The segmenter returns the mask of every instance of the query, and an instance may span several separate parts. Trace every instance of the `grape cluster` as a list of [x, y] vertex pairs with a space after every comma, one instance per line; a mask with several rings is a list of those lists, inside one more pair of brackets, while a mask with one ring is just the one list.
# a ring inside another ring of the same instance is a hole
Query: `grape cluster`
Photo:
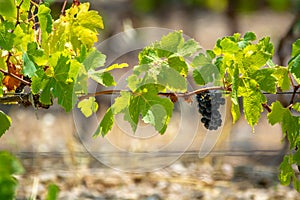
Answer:
[[224, 105], [225, 103], [225, 99], [223, 98], [221, 93], [205, 91], [200, 93], [199, 92], [196, 96], [197, 102], [198, 102], [199, 112], [202, 116], [201, 121], [207, 129], [212, 130], [216, 130], [221, 126], [222, 122], [221, 115], [219, 111], [219, 109], [220, 105]]

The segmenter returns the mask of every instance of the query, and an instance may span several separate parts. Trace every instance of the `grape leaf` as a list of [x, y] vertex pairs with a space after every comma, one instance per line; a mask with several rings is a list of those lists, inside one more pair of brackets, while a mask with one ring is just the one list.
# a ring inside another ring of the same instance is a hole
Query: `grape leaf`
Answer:
[[89, 77], [98, 83], [99, 83], [105, 86], [114, 86], [116, 85], [116, 81], [115, 83], [113, 76], [108, 72], [104, 72], [101, 70], [99, 71], [89, 70]]
[[279, 179], [282, 185], [289, 185], [292, 177], [294, 173], [294, 170], [292, 168], [290, 160], [291, 160], [291, 156], [290, 155], [286, 155], [283, 160], [281, 164], [280, 165], [280, 172], [278, 176]]
[[300, 112], [300, 103], [299, 102], [295, 103], [292, 107], [293, 109], [299, 112]]
[[261, 93], [256, 86], [257, 86], [257, 83], [253, 80], [244, 80], [245, 84], [245, 86], [240, 86], [239, 91], [240, 95], [243, 96], [243, 102], [245, 117], [248, 122], [252, 127], [257, 124], [258, 121], [260, 117], [262, 110], [263, 112], [262, 103], [266, 103], [266, 97], [262, 94]]
[[171, 68], [176, 70], [178, 72], [183, 76], [186, 77], [188, 73], [188, 66], [183, 57], [179, 57], [175, 56], [177, 57], [172, 57], [168, 58], [168, 63]]
[[289, 68], [291, 73], [295, 75], [295, 78], [299, 84], [300, 80], [300, 54], [298, 54], [289, 61]]
[[292, 45], [292, 51], [291, 56], [294, 57], [300, 54], [300, 39], [297, 39]]
[[39, 19], [39, 23], [41, 31], [42, 37], [42, 42], [46, 42], [48, 38], [48, 34], [52, 32], [52, 17], [50, 13], [51, 11], [52, 10], [45, 5], [46, 4], [40, 4], [39, 7], [37, 15]]
[[199, 55], [194, 58], [191, 65], [195, 68], [196, 68], [193, 72], [193, 77], [195, 81], [198, 85], [204, 85], [208, 83], [212, 82], [219, 79], [220, 75], [219, 71], [217, 67], [217, 66], [212, 63], [212, 59], [210, 57], [206, 56], [202, 53], [199, 54]]
[[103, 137], [112, 129], [114, 121], [114, 116], [112, 111], [110, 107], [106, 112], [102, 120], [96, 130], [94, 134], [94, 136], [102, 135]]
[[31, 78], [32, 77], [36, 74], [35, 73], [37, 70], [34, 63], [31, 61], [26, 52], [24, 52], [22, 57], [23, 61], [23, 65], [22, 72], [24, 76], [27, 76]]
[[260, 89], [266, 92], [273, 93], [273, 94], [276, 93], [276, 78], [272, 76], [275, 70], [272, 68], [264, 68], [259, 70], [258, 70], [253, 73], [250, 77], [254, 79], [259, 85]]
[[300, 123], [299, 121], [300, 117], [298, 116], [292, 116], [290, 112], [285, 112], [285, 113], [282, 119], [282, 128], [284, 133], [287, 133], [288, 141], [289, 139], [290, 147], [291, 149], [296, 147], [297, 144], [300, 140]]
[[165, 132], [168, 123], [171, 117], [173, 109], [173, 104], [170, 99], [164, 98], [157, 96], [157, 90], [155, 85], [148, 84], [140, 88], [136, 93], [136, 94], [131, 97], [129, 104], [129, 112], [130, 118], [134, 124], [131, 123], [132, 128], [135, 133], [140, 116], [141, 115], [144, 121], [153, 125], [158, 132], [162, 134]]
[[85, 67], [86, 71], [93, 70], [97, 69], [96, 68], [104, 66], [104, 65], [106, 61], [106, 56], [100, 52], [96, 49], [92, 49], [88, 54], [83, 63]]
[[113, 114], [116, 114], [114, 115], [124, 112], [125, 109], [129, 107], [128, 106], [130, 101], [131, 96], [130, 92], [122, 91], [121, 91], [120, 95], [121, 96], [116, 98], [114, 103], [111, 107]]
[[[231, 99], [233, 103], [233, 104], [238, 105], [238, 89], [240, 81], [239, 74], [239, 70], [238, 66], [234, 66], [234, 72], [232, 80], [232, 86]], [[236, 111], [236, 109], [232, 110], [235, 111]]]
[[[17, 36], [11, 30], [15, 29], [14, 28], [14, 24], [11, 22], [5, 21], [0, 23], [0, 47], [3, 49], [10, 51], [12, 49], [14, 42], [14, 38]], [[1, 0], [3, 1], [5, 0]], [[0, 7], [2, 7], [1, 5]]]
[[202, 48], [200, 46], [195, 40], [191, 39], [187, 40], [189, 41], [184, 42], [183, 46], [178, 49], [177, 55], [179, 55], [183, 57], [190, 56], [191, 56]]
[[90, 97], [89, 99], [85, 99], [79, 102], [77, 106], [81, 111], [84, 115], [86, 117], [90, 117], [93, 113], [97, 112], [98, 108], [98, 103], [96, 101], [95, 97]]
[[[41, 72], [41, 74], [37, 77], [33, 77], [32, 82], [32, 88], [33, 93], [37, 93], [42, 90], [40, 98], [41, 102], [45, 104], [51, 104], [51, 99], [52, 95], [58, 99], [58, 103], [68, 112], [73, 108], [75, 104], [77, 99], [74, 88], [75, 84], [75, 77], [77, 77], [76, 71], [77, 73], [79, 70], [81, 65], [80, 65], [74, 61], [70, 61], [68, 57], [62, 55], [58, 52], [57, 54], [53, 54], [49, 62], [52, 65], [54, 65], [54, 69], [53, 76], [48, 77], [45, 73]], [[71, 67], [76, 68], [75, 70]]]
[[0, 129], [0, 137], [8, 130], [11, 125], [11, 118], [4, 113], [0, 110], [0, 120], [1, 124]]
[[255, 33], [251, 32], [246, 32], [244, 36], [244, 40], [248, 41], [252, 41], [256, 40], [256, 36]]
[[[161, 85], [172, 91], [177, 92], [185, 92], [187, 89], [187, 84], [186, 79], [175, 70], [168, 65], [168, 64], [163, 63], [160, 65], [153, 65], [149, 64], [139, 65], [134, 67], [134, 74], [128, 77], [128, 85], [130, 86], [134, 86], [136, 88], [149, 83]], [[142, 79], [137, 79], [137, 76], [142, 75], [140, 74], [144, 73], [144, 75]], [[130, 88], [133, 89], [132, 87]]]
[[287, 67], [276, 67], [275, 69], [275, 73], [274, 71], [273, 76], [277, 79], [277, 83], [280, 88], [284, 91], [289, 90], [290, 88], [290, 80], [288, 75], [289, 71]]
[[27, 44], [27, 53], [30, 60], [34, 61], [37, 65], [42, 66], [42, 65], [46, 65], [48, 61], [48, 58], [46, 54], [45, 56], [44, 50], [40, 48], [38, 48], [38, 44], [35, 42], [31, 42]]
[[274, 125], [274, 124], [282, 122], [283, 117], [287, 111], [288, 110], [284, 108], [279, 101], [275, 101], [277, 102], [273, 102], [271, 106], [271, 112], [267, 115], [269, 123], [272, 125]]
[[160, 42], [160, 46], [156, 48], [159, 48], [166, 51], [173, 53], [179, 52], [178, 51], [178, 49], [182, 48], [184, 44], [184, 40], [182, 36], [182, 32], [180, 31], [170, 32], [169, 34], [162, 37]]
[[4, 17], [9, 17], [16, 18], [17, 16], [17, 11], [16, 7], [15, 2], [14, 0], [0, 0], [0, 15], [2, 15]]

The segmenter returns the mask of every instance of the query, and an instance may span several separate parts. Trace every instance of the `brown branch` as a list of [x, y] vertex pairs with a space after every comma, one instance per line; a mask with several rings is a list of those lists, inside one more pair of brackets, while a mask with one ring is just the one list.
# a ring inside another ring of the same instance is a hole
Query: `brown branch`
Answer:
[[290, 101], [290, 105], [293, 104], [294, 99], [298, 89], [299, 89], [300, 85], [296, 85], [298, 86], [294, 86], [294, 90]]
[[263, 103], [262, 106], [270, 113], [272, 111], [269, 105], [265, 103]]
[[7, 72], [2, 69], [0, 69], [0, 73], [1, 71], [5, 76], [9, 76], [21, 82], [21, 83], [25, 83], [23, 84], [30, 86], [31, 84], [31, 83], [17, 76], [16, 75], [9, 72]]
[[[16, 28], [18, 24], [19, 26], [20, 22], [19, 19], [20, 21], [20, 10], [22, 3], [23, 5], [24, 0], [22, 0], [19, 5], [16, 6], [17, 10], [17, 17], [15, 26]], [[12, 33], [14, 31], [13, 29]]]

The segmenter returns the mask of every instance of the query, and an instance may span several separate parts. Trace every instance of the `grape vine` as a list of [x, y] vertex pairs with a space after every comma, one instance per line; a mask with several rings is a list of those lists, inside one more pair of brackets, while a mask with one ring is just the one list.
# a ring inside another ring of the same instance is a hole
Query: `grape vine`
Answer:
[[[194, 39], [185, 40], [181, 31], [172, 32], [142, 50], [138, 56], [139, 64], [133, 67], [132, 75], [127, 77], [127, 90], [106, 90], [92, 94], [88, 93], [88, 80], [92, 80], [105, 87], [117, 85], [110, 71], [129, 67], [127, 63], [115, 64], [105, 67], [106, 56], [96, 49], [94, 45], [98, 40], [99, 31], [104, 28], [102, 19], [98, 12], [89, 9], [89, 3], [82, 3], [74, 0], [72, 6], [66, 10], [64, 5], [60, 17], [56, 20], [52, 19], [51, 10], [46, 3], [38, 4], [29, 0], [7, 0], [7, 6], [0, 6], [0, 80], [0, 104], [16, 103], [37, 108], [50, 108], [55, 100], [67, 113], [77, 106], [87, 118], [97, 111], [99, 107], [94, 96], [115, 94], [119, 95], [107, 110], [94, 135], [100, 135], [105, 136], [113, 127], [115, 115], [124, 114], [124, 120], [129, 122], [134, 132], [140, 120], [153, 125], [157, 132], [164, 135], [172, 114], [174, 105], [180, 97], [190, 102], [195, 94], [199, 104], [199, 111], [203, 116], [201, 120], [205, 127], [211, 130], [218, 128], [222, 124], [218, 107], [225, 103], [223, 97], [216, 91], [222, 91], [231, 101], [231, 112], [234, 124], [241, 116], [239, 99], [242, 98], [243, 112], [246, 120], [253, 129], [260, 119], [263, 109], [267, 109], [269, 123], [273, 125], [278, 123], [282, 125], [282, 130], [290, 145], [290, 149], [280, 166], [279, 180], [285, 185], [292, 183], [297, 191], [300, 191], [300, 181], [293, 166], [300, 165], [300, 106], [298, 94], [300, 79], [300, 39], [293, 44], [291, 58], [287, 66], [280, 66], [273, 63], [274, 48], [268, 36], [257, 41], [256, 35], [250, 31], [242, 35], [237, 33], [232, 36], [223, 37], [216, 42], [214, 49], [203, 52], [199, 44]], [[292, 92], [291, 104], [285, 107], [278, 100], [269, 105], [265, 93], [277, 94], [279, 90]], [[0, 137], [8, 130], [11, 124], [11, 118], [0, 110]], [[187, 79], [191, 71], [194, 82], [201, 88], [194, 91], [187, 91]], [[204, 87], [208, 84], [214, 86]]]

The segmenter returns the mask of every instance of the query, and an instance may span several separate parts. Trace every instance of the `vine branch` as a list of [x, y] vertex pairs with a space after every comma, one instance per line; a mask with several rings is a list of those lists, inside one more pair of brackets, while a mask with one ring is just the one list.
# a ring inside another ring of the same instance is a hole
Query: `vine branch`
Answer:
[[31, 83], [19, 77], [12, 73], [8, 72], [4, 71], [6, 70], [0, 69], [0, 73], [1, 71], [4, 75], [9, 76], [21, 82], [21, 83], [25, 83], [23, 84], [30, 86], [31, 84]]

